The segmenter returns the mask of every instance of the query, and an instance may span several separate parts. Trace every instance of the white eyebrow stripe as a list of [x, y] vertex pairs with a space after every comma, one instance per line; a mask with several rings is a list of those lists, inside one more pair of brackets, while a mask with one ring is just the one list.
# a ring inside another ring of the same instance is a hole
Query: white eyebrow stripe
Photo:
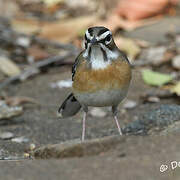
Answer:
[[93, 38], [88, 31], [88, 29], [85, 34], [86, 34], [87, 39], [91, 40]]
[[113, 34], [109, 31], [107, 31], [105, 32], [98, 37], [97, 36], [97, 40], [101, 40], [105, 38], [106, 36], [110, 34], [111, 35]]

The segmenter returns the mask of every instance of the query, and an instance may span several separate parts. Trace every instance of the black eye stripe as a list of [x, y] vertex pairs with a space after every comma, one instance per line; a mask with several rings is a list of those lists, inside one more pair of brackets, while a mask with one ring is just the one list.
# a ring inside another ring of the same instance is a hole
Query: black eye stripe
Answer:
[[105, 39], [101, 39], [103, 40], [99, 40], [98, 43], [105, 43]]

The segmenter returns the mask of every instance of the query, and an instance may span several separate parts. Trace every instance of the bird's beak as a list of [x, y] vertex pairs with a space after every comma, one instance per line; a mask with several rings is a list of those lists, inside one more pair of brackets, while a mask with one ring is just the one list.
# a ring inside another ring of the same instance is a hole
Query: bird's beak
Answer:
[[97, 39], [94, 37], [92, 37], [94, 38], [90, 41], [91, 45], [97, 45], [98, 43]]

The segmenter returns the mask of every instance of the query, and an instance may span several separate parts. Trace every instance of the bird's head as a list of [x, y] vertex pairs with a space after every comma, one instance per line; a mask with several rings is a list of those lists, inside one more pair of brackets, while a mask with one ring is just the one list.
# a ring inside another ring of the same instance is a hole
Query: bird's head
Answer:
[[99, 47], [105, 46], [107, 47], [115, 45], [114, 44], [114, 43], [111, 31], [107, 28], [105, 27], [101, 27], [102, 26], [98, 27], [92, 27], [88, 28], [88, 29], [85, 34], [85, 48], [87, 49], [88, 47], [95, 46], [101, 46]]

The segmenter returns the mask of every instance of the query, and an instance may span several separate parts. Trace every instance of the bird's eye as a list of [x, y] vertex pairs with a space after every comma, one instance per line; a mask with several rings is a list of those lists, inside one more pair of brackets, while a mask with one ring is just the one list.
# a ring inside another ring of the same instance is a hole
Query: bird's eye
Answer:
[[111, 35], [110, 34], [106, 36], [105, 41], [110, 42], [111, 40]]

